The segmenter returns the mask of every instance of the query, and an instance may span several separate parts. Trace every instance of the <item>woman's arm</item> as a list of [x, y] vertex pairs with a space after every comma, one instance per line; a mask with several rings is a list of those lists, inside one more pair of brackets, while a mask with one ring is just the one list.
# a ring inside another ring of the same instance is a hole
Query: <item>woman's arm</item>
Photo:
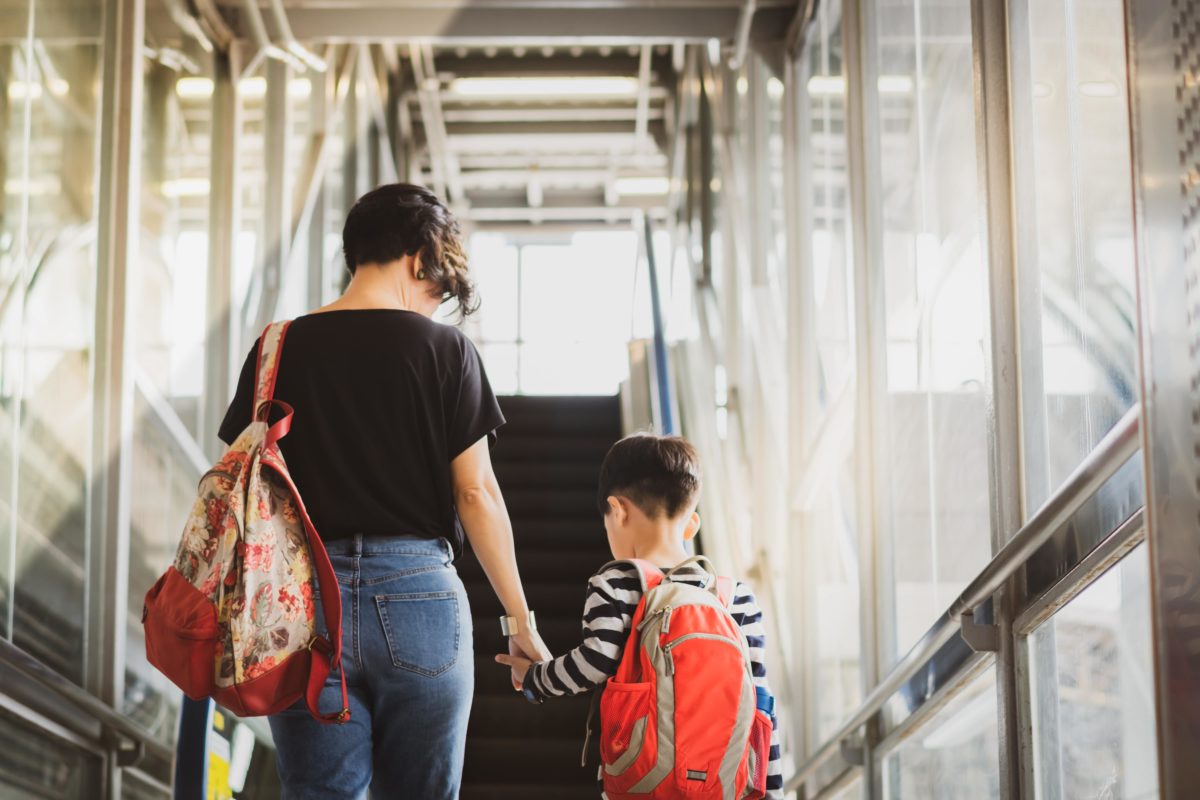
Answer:
[[[507, 614], [523, 621], [527, 619], [528, 607], [520, 579], [516, 560], [511, 523], [493, 470], [487, 440], [485, 436], [451, 461], [452, 482], [458, 514], [471, 545], [491, 585]], [[524, 654], [537, 661], [548, 660], [551, 656], [537, 632], [522, 628], [511, 640]]]

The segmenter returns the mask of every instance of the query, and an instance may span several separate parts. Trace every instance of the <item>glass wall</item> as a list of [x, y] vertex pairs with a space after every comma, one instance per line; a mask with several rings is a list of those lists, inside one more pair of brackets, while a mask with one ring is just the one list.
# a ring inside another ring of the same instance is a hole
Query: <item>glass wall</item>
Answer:
[[803, 561], [808, 566], [812, 614], [804, 621], [811, 647], [815, 648], [814, 683], [806, 703], [809, 731], [817, 742], [832, 734], [861, 699], [860, 574], [855, 446], [855, 408], [854, 285], [846, 126], [846, 93], [841, 2], [822, 3], [809, 33], [811, 42], [800, 71], [800, 185], [808, 216], [804, 222], [809, 244], [803, 254], [806, 265], [807, 294], [811, 297], [812, 366], [807, 371], [805, 441], [808, 454], [801, 501], [806, 510]]
[[879, 456], [879, 530], [888, 554], [879, 609], [887, 636], [881, 655], [886, 667], [904, 653], [990, 557], [991, 545], [985, 424], [987, 315], [986, 278], [976, 157], [970, 6], [965, 2], [950, 3], [925, 0], [878, 0], [872, 4], [879, 70], [868, 97], [879, 121], [879, 197], [881, 228], [882, 323], [885, 340]]
[[[805, 796], [837, 796], [843, 781], [860, 773], [845, 743], [832, 740], [867, 695], [930, 630], [1009, 536], [1061, 487], [1138, 397], [1133, 198], [1125, 33], [1127, 2], [1099, 0], [973, 4], [967, 0], [868, 0], [819, 3], [782, 90], [786, 146], [794, 146], [783, 188], [790, 236], [786, 249], [788, 369], [800, 372], [788, 395], [789, 567], [800, 583], [783, 609], [793, 641], [782, 650], [804, 691], [790, 697], [784, 713], [799, 714], [803, 752], [823, 759], [804, 772]], [[992, 614], [1048, 618], [999, 641], [999, 657], [957, 633], [906, 675], [906, 715], [872, 714], [879, 745], [868, 735], [865, 797], [986, 799], [1024, 790], [1036, 798], [1149, 797], [1158, 794], [1147, 559], [1130, 518], [1140, 505], [1140, 483], [1127, 481], [1130, 463], [1097, 492], [1026, 566], [1044, 581], [1015, 588], [1012, 609], [976, 609], [982, 622]], [[718, 357], [736, 365], [737, 343], [750, 337], [760, 321], [707, 312], [729, 285], [701, 285], [684, 308]], [[745, 413], [754, 378], [730, 369], [726, 386], [730, 424]], [[719, 216], [708, 249], [720, 255], [719, 242], [740, 239], [736, 215]], [[754, 71], [728, 75], [724, 84], [753, 97]], [[757, 577], [777, 570], [776, 549], [753, 555]], [[721, 175], [720, 201], [738, 205], [738, 182]], [[991, 154], [1011, 154], [1014, 179], [992, 170]], [[1102, 576], [1090, 563], [1105, 553], [1127, 554]], [[986, 203], [1011, 191], [1012, 223]], [[726, 450], [719, 452], [727, 472], [755, 475]], [[1021, 434], [999, 438], [995, 422], [1015, 418]], [[1015, 330], [1017, 352], [990, 340]], [[738, 131], [740, 146], [763, 145], [746, 131]], [[684, 240], [693, 246], [699, 227], [693, 217]], [[742, 512], [747, 524], [761, 524], [757, 508]], [[709, 137], [702, 108], [692, 127]], [[697, 277], [700, 256], [683, 250]], [[987, 113], [1006, 103], [1012, 117]], [[1020, 720], [1001, 719], [1012, 703]]]
[[[89, 501], [95, 304], [97, 135], [101, 49], [98, 31], [102, 4], [47, 2], [12, 9], [26, 24], [19, 29], [24, 36], [0, 41], [0, 65], [6, 87], [3, 101], [4, 147], [0, 162], [5, 193], [0, 241], [0, 633], [73, 681], [83, 681]], [[6, 32], [19, 30], [6, 20]]]
[[1125, 4], [1120, 0], [1014, 2], [1013, 121], [1017, 181], [1022, 317], [1023, 390], [1027, 513], [1034, 512], [1133, 403], [1137, 394], [1132, 191], [1125, 51]]

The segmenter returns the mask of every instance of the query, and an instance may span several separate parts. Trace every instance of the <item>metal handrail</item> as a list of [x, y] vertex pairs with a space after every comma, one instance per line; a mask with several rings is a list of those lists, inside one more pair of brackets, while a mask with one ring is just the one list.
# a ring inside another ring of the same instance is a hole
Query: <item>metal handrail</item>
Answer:
[[653, 338], [655, 367], [662, 428], [662, 434], [676, 434], [673, 411], [673, 402], [670, 385], [669, 356], [666, 344], [665, 325], [651, 225], [648, 214], [642, 214], [643, 228], [642, 232], [647, 262], [653, 325]]
[[1140, 405], [1135, 404], [1118, 422], [1071, 474], [1061, 487], [995, 555], [936, 622], [864, 700], [858, 709], [834, 735], [785, 782], [786, 792], [802, 786], [839, 749], [842, 742], [852, 736], [880, 710], [886, 701], [910, 679], [959, 631], [963, 616], [969, 614], [985, 602], [1052, 537], [1139, 448]]
[[0, 664], [10, 666], [60, 697], [70, 702], [94, 719], [105, 729], [128, 740], [135, 746], [134, 757], [127, 762], [122, 762], [122, 766], [131, 766], [139, 762], [141, 754], [149, 754], [169, 763], [174, 755], [173, 751], [145, 729], [7, 640], [0, 638]]

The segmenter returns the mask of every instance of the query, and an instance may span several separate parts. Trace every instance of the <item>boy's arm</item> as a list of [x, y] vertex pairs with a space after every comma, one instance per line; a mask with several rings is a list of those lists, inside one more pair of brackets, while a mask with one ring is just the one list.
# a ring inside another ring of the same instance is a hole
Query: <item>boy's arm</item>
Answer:
[[583, 641], [579, 646], [555, 659], [532, 664], [524, 676], [525, 689], [536, 701], [546, 697], [580, 694], [605, 683], [617, 670], [625, 642], [629, 634], [631, 619], [640, 598], [640, 582], [632, 567], [618, 565], [589, 578], [583, 617]]
[[[762, 620], [762, 613], [751, 590], [743, 584], [738, 582], [730, 612], [745, 634], [749, 648], [754, 684], [770, 693], [770, 688], [767, 680], [765, 661], [765, 630]], [[772, 713], [772, 733], [766, 785], [768, 800], [783, 800], [782, 756], [778, 738], [778, 725], [775, 715]]]

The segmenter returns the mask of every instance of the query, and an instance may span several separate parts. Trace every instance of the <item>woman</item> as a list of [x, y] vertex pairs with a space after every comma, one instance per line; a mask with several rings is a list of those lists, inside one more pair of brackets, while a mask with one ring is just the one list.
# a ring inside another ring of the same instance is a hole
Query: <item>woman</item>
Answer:
[[[430, 320], [440, 303], [455, 297], [464, 316], [474, 310], [473, 292], [457, 221], [433, 194], [418, 186], [394, 183], [365, 194], [350, 211], [343, 232], [343, 250], [352, 280], [339, 300], [292, 321], [283, 344], [275, 395], [295, 408], [295, 422], [280, 448], [338, 575], [343, 609], [343, 667], [350, 690], [350, 721], [343, 725], [326, 725], [312, 719], [302, 702], [270, 718], [284, 798], [361, 798], [368, 788], [376, 798], [450, 799], [458, 795], [474, 677], [471, 617], [464, 588], [451, 563], [463, 547], [463, 529], [504, 608], [518, 626], [509, 648], [539, 660], [550, 657], [539, 636], [526, 623], [529, 613], [516, 565], [510, 521], [491, 466], [489, 447], [504, 419], [473, 344], [457, 329]], [[219, 435], [228, 443], [250, 422], [257, 344], [249, 354]], [[321, 708], [340, 706], [340, 682], [335, 673], [325, 687]]]

